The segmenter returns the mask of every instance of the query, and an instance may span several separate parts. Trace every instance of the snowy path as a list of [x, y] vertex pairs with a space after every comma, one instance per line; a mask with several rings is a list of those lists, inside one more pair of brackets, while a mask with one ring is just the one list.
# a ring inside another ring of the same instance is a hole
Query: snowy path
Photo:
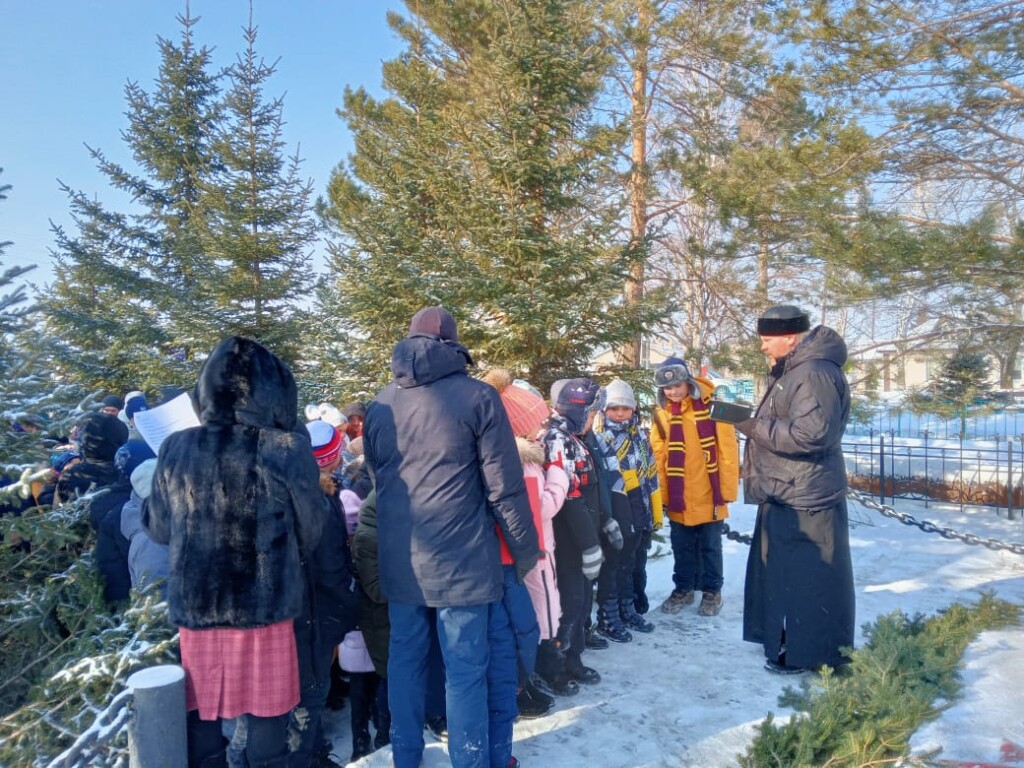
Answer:
[[[674, 617], [653, 610], [647, 617], [657, 625], [652, 635], [635, 635], [632, 643], [586, 653], [583, 661], [603, 674], [601, 685], [583, 689], [577, 697], [558, 699], [556, 709], [544, 718], [516, 723], [514, 752], [525, 767], [668, 768], [687, 766], [722, 768], [737, 765], [736, 756], [744, 751], [756, 726], [770, 710], [783, 719], [790, 713], [778, 707], [778, 695], [794, 680], [764, 672], [761, 647], [741, 641], [743, 579], [748, 547], [725, 540], [724, 608], [718, 618], [699, 617], [693, 605]], [[1000, 597], [1024, 605], [1024, 557], [943, 539], [860, 508], [857, 515], [872, 523], [851, 528], [859, 626], [893, 610], [931, 613], [956, 601], [973, 602], [983, 590], [992, 590]], [[969, 649], [965, 699], [938, 722], [923, 730], [913, 743], [944, 747], [943, 758], [997, 763], [1003, 741], [1024, 744], [1024, 629], [986, 635]], [[1024, 542], [1024, 521], [1007, 521], [989, 507], [960, 512], [958, 506], [899, 501], [899, 509], [941, 525], [1010, 542]], [[648, 569], [650, 601], [656, 607], [671, 591], [671, 559], [667, 543], [656, 543]], [[351, 752], [347, 707], [339, 713], [328, 713], [337, 756], [343, 764]], [[730, 524], [735, 531], [751, 532], [755, 510], [735, 503]], [[424, 768], [450, 766], [443, 744], [428, 742]], [[391, 766], [389, 748], [353, 764], [365, 768]]]

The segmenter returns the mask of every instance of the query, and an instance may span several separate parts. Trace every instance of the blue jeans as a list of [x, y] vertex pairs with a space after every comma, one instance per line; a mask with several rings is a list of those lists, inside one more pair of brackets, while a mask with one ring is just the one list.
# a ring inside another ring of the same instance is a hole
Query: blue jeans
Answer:
[[720, 591], [724, 582], [723, 572], [722, 535], [723, 521], [715, 521], [695, 526], [686, 526], [670, 520], [670, 535], [674, 559], [673, 581], [676, 589], [683, 590]]
[[[515, 645], [507, 615], [500, 603], [436, 608], [393, 602], [389, 603], [391, 632], [388, 680], [392, 720], [391, 741], [396, 768], [416, 768], [420, 763], [424, 747], [423, 732], [426, 710], [428, 656], [436, 611], [436, 631], [445, 665], [446, 679], [446, 700], [449, 753], [453, 768], [486, 768], [494, 763], [489, 759], [493, 714], [501, 709], [500, 689], [491, 694], [488, 684], [495, 672], [490, 669], [493, 631], [499, 659], [510, 654], [512, 671], [512, 721], [515, 716]], [[509, 719], [507, 750], [511, 754], [511, 723]]]

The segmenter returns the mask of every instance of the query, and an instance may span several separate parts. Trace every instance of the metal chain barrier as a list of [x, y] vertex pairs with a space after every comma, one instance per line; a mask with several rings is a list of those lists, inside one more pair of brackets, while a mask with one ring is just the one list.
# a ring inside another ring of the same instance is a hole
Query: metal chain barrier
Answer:
[[[878, 512], [884, 516], [894, 519], [906, 525], [916, 526], [925, 533], [937, 533], [945, 539], [959, 541], [968, 545], [981, 545], [991, 550], [1003, 550], [1019, 555], [1024, 555], [1024, 543], [1008, 543], [992, 538], [986, 539], [973, 534], [960, 532], [948, 527], [941, 527], [927, 520], [918, 520], [911, 514], [899, 511], [889, 506], [880, 503], [862, 492], [850, 489], [847, 493], [848, 497], [868, 508]], [[751, 545], [752, 539], [751, 535], [737, 533], [731, 530], [727, 523], [723, 523], [723, 535], [731, 540]]]
[[74, 744], [48, 764], [46, 768], [86, 768], [95, 764], [96, 748], [109, 743], [121, 733], [127, 725], [132, 715], [131, 704], [135, 693], [130, 688], [119, 693], [97, 717], [89, 728], [77, 738]]
[[855, 490], [849, 490], [847, 496], [868, 508], [876, 511], [887, 517], [893, 518], [906, 525], [915, 526], [927, 533], [937, 533], [944, 538], [951, 540], [956, 540], [969, 545], [981, 545], [991, 550], [1004, 550], [1020, 555], [1024, 555], [1024, 544], [1010, 544], [991, 538], [985, 539], [973, 534], [959, 532], [951, 528], [938, 526], [926, 520], [918, 520], [910, 514], [898, 511], [891, 507], [880, 503], [863, 493]]
[[722, 535], [731, 540], [739, 542], [748, 545], [752, 545], [753, 541], [752, 536], [748, 534], [742, 534], [734, 531], [729, 527], [728, 523], [723, 522], [723, 533]]

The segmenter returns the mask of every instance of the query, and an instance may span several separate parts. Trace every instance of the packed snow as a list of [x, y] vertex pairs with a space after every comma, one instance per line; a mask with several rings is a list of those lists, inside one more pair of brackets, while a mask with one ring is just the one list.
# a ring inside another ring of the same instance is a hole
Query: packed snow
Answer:
[[[800, 680], [764, 671], [762, 647], [741, 640], [743, 585], [748, 546], [729, 540], [724, 541], [724, 606], [719, 617], [698, 617], [695, 604], [670, 617], [656, 608], [671, 590], [672, 559], [666, 536], [652, 548], [648, 569], [653, 634], [634, 633], [632, 643], [584, 653], [584, 663], [597, 669], [604, 679], [598, 686], [582, 687], [578, 696], [556, 699], [556, 708], [544, 718], [516, 723], [514, 753], [525, 768], [592, 766], [603, 768], [735, 767], [753, 736], [755, 727], [771, 711], [782, 720], [792, 713], [778, 705], [779, 693]], [[1024, 556], [961, 543], [924, 532], [851, 502], [851, 534], [857, 598], [858, 627], [892, 611], [932, 614], [955, 602], [973, 603], [984, 590], [1024, 606]], [[936, 722], [924, 726], [911, 742], [916, 754], [941, 747], [940, 758], [954, 763], [1023, 764], [1024, 716], [1024, 628], [983, 634], [969, 649], [964, 663], [965, 695]], [[990, 507], [973, 507], [899, 500], [896, 508], [941, 526], [1011, 543], [1024, 543], [1024, 523]], [[348, 708], [326, 713], [328, 733], [333, 737], [335, 759], [344, 765], [352, 752]], [[729, 522], [734, 531], [752, 532], [756, 508], [733, 503]], [[450, 766], [445, 745], [426, 735], [425, 768]], [[361, 768], [383, 768], [392, 764], [388, 747], [352, 764]]]

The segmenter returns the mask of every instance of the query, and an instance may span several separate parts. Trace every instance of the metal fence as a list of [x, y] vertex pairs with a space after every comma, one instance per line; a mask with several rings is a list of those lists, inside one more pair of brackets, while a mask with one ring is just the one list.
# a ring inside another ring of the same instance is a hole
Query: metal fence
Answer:
[[989, 443], [931, 440], [927, 433], [919, 440], [902, 439], [892, 431], [859, 440], [845, 440], [843, 445], [851, 486], [870, 493], [881, 500], [899, 498], [923, 499], [926, 507], [931, 500], [950, 501], [961, 504], [984, 505], [1006, 508], [1009, 519], [1015, 519], [1024, 502], [1024, 437], [993, 440]]

